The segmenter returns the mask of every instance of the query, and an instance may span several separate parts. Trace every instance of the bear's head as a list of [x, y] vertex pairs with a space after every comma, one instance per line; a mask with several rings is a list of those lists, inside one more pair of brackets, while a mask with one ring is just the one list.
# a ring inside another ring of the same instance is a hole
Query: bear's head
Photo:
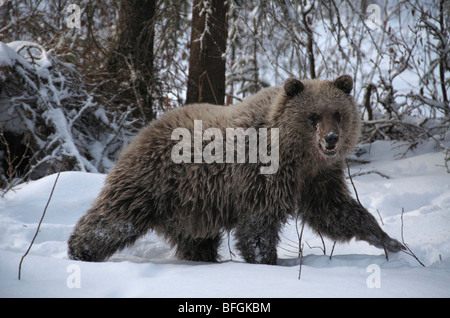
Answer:
[[[360, 116], [354, 101], [350, 94], [353, 88], [353, 78], [348, 75], [342, 75], [332, 81], [288, 79], [281, 88], [281, 92], [273, 107], [269, 118], [276, 126], [280, 127], [280, 137], [301, 140], [301, 147], [309, 147], [317, 157], [331, 162], [339, 158], [343, 158], [352, 151], [360, 136]], [[284, 128], [288, 133], [282, 134]]]

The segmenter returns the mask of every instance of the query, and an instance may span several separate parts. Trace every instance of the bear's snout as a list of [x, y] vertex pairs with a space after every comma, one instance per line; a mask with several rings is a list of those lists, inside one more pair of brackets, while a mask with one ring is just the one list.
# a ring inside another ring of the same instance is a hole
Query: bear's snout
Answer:
[[339, 134], [335, 132], [330, 132], [325, 136], [326, 148], [327, 150], [331, 150], [335, 148], [337, 143], [339, 139]]
[[331, 131], [326, 134], [324, 138], [319, 138], [319, 148], [322, 154], [326, 157], [333, 157], [337, 155], [337, 146], [339, 139], [339, 135], [336, 131]]

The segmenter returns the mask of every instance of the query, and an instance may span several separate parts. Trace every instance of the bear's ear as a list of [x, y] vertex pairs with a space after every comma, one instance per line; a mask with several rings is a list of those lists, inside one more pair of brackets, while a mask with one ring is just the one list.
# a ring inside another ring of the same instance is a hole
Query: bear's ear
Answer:
[[353, 80], [351, 76], [349, 75], [342, 75], [338, 77], [332, 82], [334, 86], [341, 90], [347, 94], [350, 94], [353, 88]]
[[290, 98], [294, 97], [296, 95], [302, 91], [303, 91], [304, 87], [303, 83], [301, 81], [294, 78], [289, 78], [291, 79], [286, 80], [283, 86], [287, 96]]

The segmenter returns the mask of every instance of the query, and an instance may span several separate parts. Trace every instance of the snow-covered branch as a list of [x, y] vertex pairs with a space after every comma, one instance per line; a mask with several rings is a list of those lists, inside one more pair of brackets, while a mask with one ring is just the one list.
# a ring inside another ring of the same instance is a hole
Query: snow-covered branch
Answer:
[[94, 100], [94, 96], [90, 94], [80, 74], [76, 72], [72, 65], [62, 62], [59, 58], [36, 43], [24, 41], [19, 41], [6, 44], [0, 41], [0, 131], [1, 135], [0, 152], [0, 169], [3, 173], [0, 182], [0, 187], [4, 188], [24, 179], [35, 179], [62, 170], [74, 170], [94, 172], [106, 171], [111, 167], [120, 148], [127, 143], [132, 134], [124, 124], [126, 118], [117, 116], [105, 110]]

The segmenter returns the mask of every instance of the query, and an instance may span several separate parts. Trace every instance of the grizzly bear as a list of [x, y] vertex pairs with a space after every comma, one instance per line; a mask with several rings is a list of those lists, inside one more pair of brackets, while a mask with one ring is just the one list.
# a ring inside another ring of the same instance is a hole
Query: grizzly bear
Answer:
[[[152, 230], [167, 239], [176, 249], [176, 256], [185, 260], [214, 262], [218, 260], [218, 249], [224, 231], [234, 231], [238, 249], [245, 261], [251, 263], [276, 264], [280, 230], [290, 217], [300, 214], [303, 220], [317, 232], [339, 242], [348, 241], [353, 238], [367, 242], [386, 251], [397, 252], [404, 249], [403, 245], [390, 237], [380, 228], [375, 218], [350, 195], [344, 176], [345, 156], [351, 152], [359, 138], [360, 126], [359, 113], [352, 97], [353, 79], [348, 75], [343, 75], [332, 81], [288, 79], [282, 87], [268, 88], [233, 106], [227, 107], [204, 104], [193, 104], [170, 111], [144, 129], [120, 156], [115, 166], [106, 178], [104, 187], [92, 206], [77, 224], [68, 242], [70, 259], [89, 261], [103, 261], [116, 251], [134, 243], [137, 238]], [[221, 139], [233, 129], [235, 134], [224, 143]]]

